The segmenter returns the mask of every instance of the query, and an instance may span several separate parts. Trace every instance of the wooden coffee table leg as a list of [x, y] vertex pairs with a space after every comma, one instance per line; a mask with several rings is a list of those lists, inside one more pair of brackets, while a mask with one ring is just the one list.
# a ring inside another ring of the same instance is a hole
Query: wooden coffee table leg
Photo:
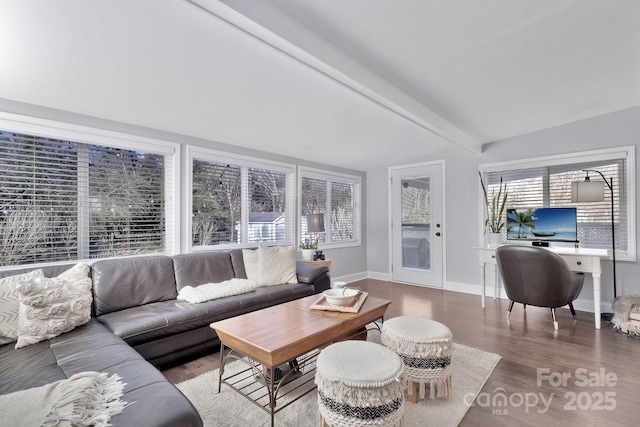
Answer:
[[269, 402], [270, 409], [271, 423], [271, 427], [274, 427], [275, 423], [275, 410], [276, 404], [275, 387], [274, 389], [275, 383], [275, 367], [271, 367], [271, 374], [269, 380], [269, 394], [270, 404]]
[[363, 326], [356, 331], [357, 333], [350, 339], [357, 340], [361, 340], [366, 341], [367, 337], [367, 330], [365, 326]]
[[407, 394], [407, 399], [408, 401], [413, 403], [417, 403], [417, 383], [413, 382], [414, 381], [409, 381], [408, 389]]
[[219, 370], [218, 387], [218, 393], [222, 392], [221, 391], [222, 378], [224, 369], [224, 345], [225, 344], [221, 343], [220, 350], [220, 366]]

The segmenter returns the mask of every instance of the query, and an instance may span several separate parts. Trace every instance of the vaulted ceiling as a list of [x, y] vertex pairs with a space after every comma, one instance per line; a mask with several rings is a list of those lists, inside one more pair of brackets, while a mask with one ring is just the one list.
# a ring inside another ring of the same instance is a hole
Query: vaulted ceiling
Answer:
[[481, 153], [481, 144], [640, 105], [640, 2], [633, 0], [231, 0], [55, 0], [0, 0], [0, 98], [28, 103], [363, 171], [391, 165], [414, 163], [455, 149]]

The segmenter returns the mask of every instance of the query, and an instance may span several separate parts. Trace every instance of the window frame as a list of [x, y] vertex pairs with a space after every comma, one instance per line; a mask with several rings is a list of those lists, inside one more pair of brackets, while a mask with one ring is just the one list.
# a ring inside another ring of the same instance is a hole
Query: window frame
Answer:
[[[77, 143], [110, 147], [128, 150], [137, 150], [164, 156], [165, 164], [165, 242], [164, 253], [168, 255], [179, 253], [179, 237], [180, 211], [179, 207], [180, 193], [180, 144], [169, 141], [133, 135], [101, 129], [10, 113], [0, 112], [0, 127], [3, 131], [61, 140], [72, 141]], [[42, 266], [60, 264], [68, 261], [56, 261], [47, 263], [29, 264], [29, 266]], [[78, 259], [78, 261], [94, 262], [102, 258]], [[18, 265], [0, 267], [0, 269], [15, 269]], [[145, 256], [141, 254], [131, 256]]]
[[[277, 171], [286, 174], [286, 187], [287, 196], [285, 212], [285, 219], [288, 212], [294, 212], [296, 166], [289, 163], [274, 161], [195, 146], [188, 145], [186, 149], [183, 167], [185, 172], [184, 195], [184, 219], [182, 227], [182, 253], [191, 253], [216, 250], [224, 250], [257, 247], [259, 243], [246, 241], [247, 236], [249, 212], [248, 208], [249, 200], [247, 193], [241, 192], [241, 224], [242, 230], [241, 234], [243, 241], [239, 243], [212, 245], [194, 246], [192, 242], [193, 182], [193, 160], [217, 163], [228, 163], [236, 166]], [[277, 242], [265, 242], [273, 246], [289, 246], [294, 244], [294, 236], [295, 222], [285, 220], [285, 240]]]
[[[329, 249], [352, 247], [362, 245], [361, 233], [362, 219], [361, 203], [362, 195], [362, 178], [355, 175], [345, 174], [319, 169], [300, 166], [298, 169], [298, 183], [297, 230], [298, 242], [302, 237], [302, 182], [303, 178], [317, 179], [327, 181], [326, 208], [324, 213], [325, 217], [326, 238], [324, 242], [319, 243], [318, 248], [322, 250]], [[354, 238], [337, 242], [330, 241], [331, 219], [331, 194], [330, 190], [332, 181], [348, 183], [352, 184], [354, 189], [353, 200], [354, 221], [353, 232]]]
[[[485, 173], [507, 171], [540, 167], [549, 167], [591, 162], [625, 159], [626, 165], [626, 174], [624, 183], [627, 197], [625, 214], [627, 218], [627, 251], [616, 249], [616, 260], [625, 261], [636, 261], [637, 257], [636, 242], [636, 219], [635, 208], [636, 204], [635, 159], [635, 146], [623, 146], [606, 149], [601, 149], [577, 152], [500, 162], [483, 164], [479, 165], [478, 170], [485, 177]], [[485, 209], [481, 186], [478, 182], [479, 200], [479, 241], [483, 243]], [[594, 179], [601, 180], [597, 174], [591, 174]], [[605, 192], [610, 191], [606, 188]]]

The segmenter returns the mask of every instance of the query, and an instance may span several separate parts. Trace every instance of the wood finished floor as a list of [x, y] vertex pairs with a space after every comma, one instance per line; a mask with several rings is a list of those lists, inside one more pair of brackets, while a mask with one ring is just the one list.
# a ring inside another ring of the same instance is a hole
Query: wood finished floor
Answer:
[[[578, 321], [574, 323], [568, 309], [558, 309], [559, 330], [554, 331], [549, 309], [528, 306], [525, 313], [520, 304], [514, 307], [510, 321], [506, 320], [508, 301], [488, 298], [486, 310], [481, 308], [479, 296], [369, 279], [351, 283], [372, 295], [393, 301], [384, 318], [406, 315], [426, 317], [446, 324], [453, 332], [454, 342], [500, 354], [502, 358], [483, 388], [475, 405], [470, 409], [460, 426], [634, 426], [638, 424], [640, 392], [640, 339], [617, 333], [603, 325], [603, 329], [595, 330], [592, 313], [578, 312]], [[164, 371], [165, 376], [175, 384], [219, 367], [219, 354], [216, 353]], [[538, 369], [546, 369], [552, 378], [569, 375], [563, 384], [557, 385], [545, 380], [538, 384]], [[608, 384], [601, 384], [605, 379], [601, 374], [608, 378]]]

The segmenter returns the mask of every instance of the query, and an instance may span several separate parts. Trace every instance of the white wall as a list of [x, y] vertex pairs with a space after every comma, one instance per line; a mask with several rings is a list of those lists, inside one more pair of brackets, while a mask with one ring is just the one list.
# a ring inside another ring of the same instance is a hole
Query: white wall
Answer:
[[[521, 136], [486, 144], [482, 154], [476, 155], [461, 151], [452, 152], [439, 158], [416, 159], [419, 161], [445, 160], [446, 224], [447, 230], [446, 277], [444, 288], [480, 294], [480, 270], [477, 253], [472, 248], [480, 243], [481, 229], [480, 215], [481, 211], [479, 185], [477, 171], [480, 164], [557, 154], [630, 145], [640, 146], [640, 106], [629, 109]], [[388, 233], [389, 213], [386, 179], [387, 169], [368, 172], [368, 225], [369, 241], [367, 259], [367, 268], [371, 277], [389, 277], [389, 237]], [[640, 264], [636, 262], [623, 262], [617, 261], [617, 281], [618, 295], [640, 295]], [[602, 279], [602, 301], [610, 303], [613, 298], [611, 261], [605, 261]], [[590, 277], [585, 280], [585, 285], [576, 307], [583, 310], [592, 309], [592, 283]], [[487, 274], [488, 284], [493, 283], [493, 275]]]
[[367, 254], [368, 277], [386, 280], [390, 279], [389, 269], [390, 263], [390, 253], [389, 228], [390, 220], [389, 215], [390, 187], [387, 168], [371, 171], [367, 173], [367, 233], [368, 237]]

